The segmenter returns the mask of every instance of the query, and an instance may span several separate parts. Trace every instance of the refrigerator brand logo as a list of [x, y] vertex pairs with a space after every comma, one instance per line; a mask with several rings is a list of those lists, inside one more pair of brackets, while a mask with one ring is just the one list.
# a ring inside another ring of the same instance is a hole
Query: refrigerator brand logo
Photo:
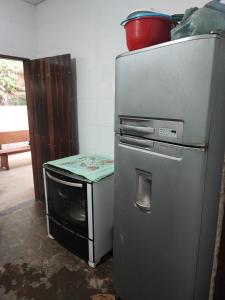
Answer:
[[176, 139], [177, 137], [177, 131], [173, 129], [165, 128], [159, 128], [159, 136], [165, 137], [172, 138]]

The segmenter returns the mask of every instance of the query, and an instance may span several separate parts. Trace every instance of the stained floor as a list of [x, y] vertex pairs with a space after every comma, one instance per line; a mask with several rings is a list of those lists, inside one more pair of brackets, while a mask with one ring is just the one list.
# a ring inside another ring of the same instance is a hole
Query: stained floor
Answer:
[[108, 258], [95, 269], [90, 268], [87, 263], [72, 254], [62, 247], [56, 241], [51, 240], [47, 237], [46, 228], [45, 211], [42, 204], [29, 201], [17, 206], [1, 212], [0, 217], [0, 300], [7, 300], [27, 299], [38, 300], [88, 300], [93, 295], [99, 293], [113, 293], [112, 278], [112, 257]]

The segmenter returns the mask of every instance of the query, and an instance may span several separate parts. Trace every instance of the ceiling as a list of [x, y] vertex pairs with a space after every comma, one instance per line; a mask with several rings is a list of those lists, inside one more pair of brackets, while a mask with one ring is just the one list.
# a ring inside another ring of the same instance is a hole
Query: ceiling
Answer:
[[33, 5], [37, 5], [41, 3], [42, 2], [47, 1], [45, 0], [20, 0], [28, 3], [29, 3]]

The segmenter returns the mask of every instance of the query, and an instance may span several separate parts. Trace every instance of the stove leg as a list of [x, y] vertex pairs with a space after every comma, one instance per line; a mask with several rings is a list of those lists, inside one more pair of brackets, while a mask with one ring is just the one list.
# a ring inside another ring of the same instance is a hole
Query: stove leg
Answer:
[[96, 268], [96, 266], [99, 262], [100, 261], [93, 263], [95, 262], [88, 261], [88, 265], [92, 268]]
[[48, 237], [53, 240], [54, 240], [54, 237], [49, 233], [48, 232]]

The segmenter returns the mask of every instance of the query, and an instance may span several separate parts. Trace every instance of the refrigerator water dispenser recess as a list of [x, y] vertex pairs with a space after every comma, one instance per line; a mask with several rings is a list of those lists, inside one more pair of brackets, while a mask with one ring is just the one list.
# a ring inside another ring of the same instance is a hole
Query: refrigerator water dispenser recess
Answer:
[[151, 213], [151, 201], [152, 181], [152, 174], [144, 171], [138, 170], [136, 170], [137, 177], [136, 198], [135, 206], [145, 213]]

